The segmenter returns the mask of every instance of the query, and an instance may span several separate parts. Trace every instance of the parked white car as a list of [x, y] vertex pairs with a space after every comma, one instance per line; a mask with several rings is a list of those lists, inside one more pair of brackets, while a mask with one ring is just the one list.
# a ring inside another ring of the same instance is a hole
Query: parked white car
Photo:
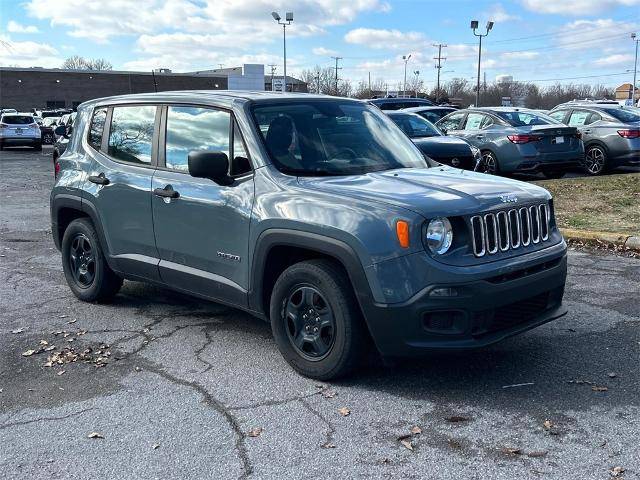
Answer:
[[7, 146], [30, 146], [37, 150], [42, 150], [42, 136], [40, 127], [32, 114], [26, 113], [3, 113], [0, 117], [0, 150]]

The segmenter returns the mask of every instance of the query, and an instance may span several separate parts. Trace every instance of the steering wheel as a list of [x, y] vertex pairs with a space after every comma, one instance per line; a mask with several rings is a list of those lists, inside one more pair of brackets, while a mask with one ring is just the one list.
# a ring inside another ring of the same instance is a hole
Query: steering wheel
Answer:
[[[343, 147], [334, 154], [331, 158], [331, 160], [338, 159], [349, 159], [354, 160], [359, 157], [358, 156], [355, 151], [348, 147]], [[346, 153], [346, 156], [342, 156], [345, 155]]]

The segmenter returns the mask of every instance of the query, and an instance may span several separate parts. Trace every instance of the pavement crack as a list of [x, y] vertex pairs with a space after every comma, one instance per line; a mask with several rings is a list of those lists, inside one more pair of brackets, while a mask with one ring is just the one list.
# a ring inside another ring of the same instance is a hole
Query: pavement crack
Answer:
[[305, 398], [299, 398], [298, 401], [312, 414], [317, 417], [320, 421], [326, 425], [327, 429], [325, 441], [323, 445], [327, 446], [333, 444], [334, 444], [335, 428], [331, 422], [327, 418], [314, 408], [310, 404]]
[[68, 419], [85, 413], [96, 409], [94, 408], [88, 408], [86, 409], [71, 413], [67, 415], [59, 417], [43, 417], [30, 420], [10, 422], [0, 425], [0, 430], [17, 426], [26, 425], [33, 423], [53, 421], [58, 421]]

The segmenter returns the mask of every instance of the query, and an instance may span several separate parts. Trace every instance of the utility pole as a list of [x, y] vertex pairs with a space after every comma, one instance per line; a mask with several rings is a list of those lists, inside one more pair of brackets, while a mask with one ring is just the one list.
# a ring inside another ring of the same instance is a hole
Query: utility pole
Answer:
[[317, 85], [317, 93], [319, 94], [321, 93], [320, 88], [320, 77], [321, 73], [320, 70], [318, 70], [315, 77]]
[[437, 70], [437, 77], [436, 94], [435, 103], [437, 104], [439, 100], [440, 90], [440, 76], [442, 65], [442, 61], [447, 59], [446, 57], [442, 57], [442, 48], [448, 46], [445, 44], [432, 44], [438, 47], [438, 56], [433, 58], [438, 62], [435, 67]]
[[369, 70], [368, 75], [368, 83], [369, 97], [371, 97], [371, 91], [372, 93], [371, 86], [371, 73]]
[[342, 67], [338, 67], [338, 61], [342, 59], [343, 57], [334, 56], [336, 57], [330, 57], [335, 60], [335, 91], [336, 97], [338, 94], [338, 70], [342, 69]]
[[637, 74], [638, 52], [638, 45], [640, 41], [637, 37], [636, 33], [632, 33], [631, 36], [632, 39], [635, 43], [635, 55], [633, 75], [633, 82], [631, 90], [631, 102], [632, 106], [636, 106], [635, 96], [636, 86]]
[[274, 91], [274, 78], [275, 72], [277, 67], [276, 64], [269, 64], [271, 76], [271, 91]]

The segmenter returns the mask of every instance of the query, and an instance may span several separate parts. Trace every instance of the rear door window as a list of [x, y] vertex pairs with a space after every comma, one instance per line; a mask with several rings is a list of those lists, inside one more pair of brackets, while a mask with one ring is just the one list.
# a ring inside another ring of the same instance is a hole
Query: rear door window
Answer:
[[465, 114], [464, 112], [458, 112], [445, 117], [436, 125], [447, 130], [458, 130], [460, 125], [461, 120], [464, 118]]
[[188, 154], [192, 151], [211, 151], [224, 152], [229, 158], [230, 152], [231, 126], [231, 116], [229, 112], [217, 109], [189, 106], [169, 106], [167, 110], [166, 142], [165, 153], [165, 164], [166, 168], [179, 171], [188, 172]]
[[588, 124], [587, 120], [590, 116], [591, 112], [583, 110], [574, 110], [571, 114], [569, 118], [568, 125], [576, 127], [581, 126]]
[[564, 110], [560, 110], [553, 112], [549, 113], [549, 116], [558, 121], [564, 123], [565, 117], [568, 111]]
[[89, 130], [88, 138], [88, 142], [91, 146], [97, 150], [100, 150], [102, 143], [104, 129], [107, 113], [107, 107], [101, 107], [94, 110]]
[[153, 135], [155, 123], [156, 106], [115, 106], [113, 110], [108, 141], [108, 155], [116, 160], [146, 166], [151, 165]]
[[466, 130], [478, 130], [481, 128], [482, 124], [485, 120], [486, 116], [484, 114], [476, 113], [469, 113], [466, 120], [465, 125], [463, 129]]

